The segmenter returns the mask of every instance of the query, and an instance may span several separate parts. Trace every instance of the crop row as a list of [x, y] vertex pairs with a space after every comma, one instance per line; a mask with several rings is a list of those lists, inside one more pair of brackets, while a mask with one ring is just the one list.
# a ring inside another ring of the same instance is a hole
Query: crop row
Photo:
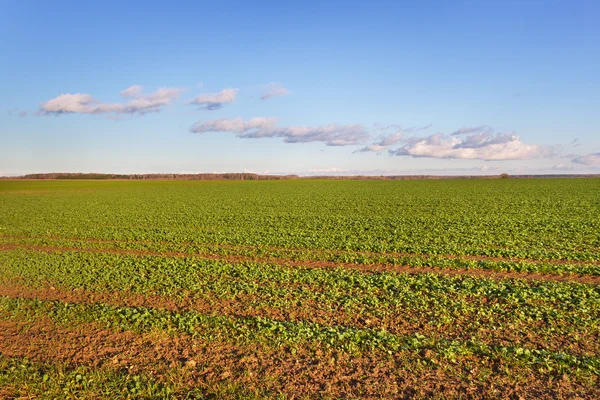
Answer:
[[565, 346], [575, 353], [596, 353], [600, 331], [600, 287], [570, 283], [499, 280], [467, 277], [447, 277], [431, 274], [360, 273], [342, 269], [331, 270], [291, 268], [274, 264], [256, 263], [235, 264], [197, 259], [126, 256], [110, 254], [63, 253], [43, 253], [27, 251], [0, 252], [0, 269], [3, 273], [5, 286], [15, 279], [31, 287], [54, 285], [65, 290], [84, 289], [92, 292], [125, 293], [134, 293], [163, 296], [165, 305], [170, 300], [223, 315], [276, 316], [280, 318], [367, 327], [377, 327], [400, 333], [425, 331], [433, 337], [453, 337], [464, 340], [473, 337], [488, 344], [511, 341], [558, 349]]
[[466, 298], [485, 297], [489, 299], [502, 299], [508, 303], [524, 306], [540, 303], [554, 304], [558, 310], [587, 313], [598, 311], [600, 304], [600, 286], [566, 282], [535, 281], [514, 279], [496, 280], [466, 276], [443, 276], [435, 274], [364, 273], [344, 268], [330, 269], [291, 267], [275, 263], [249, 262], [234, 263], [191, 257], [169, 257], [77, 252], [46, 253], [33, 250], [16, 249], [0, 252], [0, 265], [4, 278], [21, 277], [32, 283], [50, 281], [73, 287], [90, 288], [104, 288], [108, 290], [132, 290], [142, 292], [149, 290], [162, 294], [199, 290], [209, 288], [219, 291], [230, 297], [238, 293], [257, 293], [262, 290], [295, 290], [299, 294], [332, 296], [331, 300], [342, 301], [344, 296], [349, 299], [362, 294], [380, 298], [381, 302], [394, 304], [409, 299], [418, 300], [429, 293], [440, 298], [453, 298], [458, 295]]
[[544, 261], [524, 259], [498, 259], [473, 256], [460, 256], [366, 252], [352, 251], [305, 249], [294, 249], [208, 244], [201, 244], [136, 241], [125, 242], [108, 240], [91, 240], [50, 237], [20, 237], [0, 236], [0, 245], [18, 245], [51, 249], [70, 249], [120, 251], [172, 254], [191, 256], [241, 257], [267, 261], [323, 261], [333, 263], [350, 263], [370, 265], [395, 265], [424, 268], [477, 269], [504, 272], [528, 272], [556, 274], [577, 274], [600, 275], [600, 262], [577, 262], [566, 260], [552, 260]]
[[179, 313], [143, 308], [128, 308], [108, 306], [103, 304], [81, 305], [33, 300], [0, 298], [0, 311], [13, 317], [23, 315], [31, 318], [38, 315], [47, 316], [58, 322], [65, 321], [69, 324], [79, 324], [93, 322], [101, 322], [113, 328], [143, 332], [155, 330], [189, 335], [210, 340], [230, 340], [242, 343], [264, 342], [272, 346], [289, 346], [293, 350], [294, 346], [311, 342], [354, 354], [376, 350], [392, 353], [406, 351], [422, 353], [428, 350], [451, 361], [461, 357], [477, 356], [492, 360], [502, 360], [507, 363], [536, 369], [540, 372], [553, 374], [578, 373], [600, 375], [600, 358], [593, 356], [576, 356], [566, 353], [556, 353], [541, 349], [530, 349], [517, 346], [491, 346], [476, 341], [434, 340], [418, 334], [403, 336], [395, 335], [382, 330], [361, 329], [256, 318], [237, 318], [205, 315], [193, 312]]

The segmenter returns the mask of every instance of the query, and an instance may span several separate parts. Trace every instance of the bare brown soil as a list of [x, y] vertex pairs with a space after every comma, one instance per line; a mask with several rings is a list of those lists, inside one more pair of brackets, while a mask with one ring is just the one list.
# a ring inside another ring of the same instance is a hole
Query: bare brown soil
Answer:
[[303, 261], [272, 257], [266, 257], [260, 258], [242, 255], [221, 255], [202, 253], [168, 252], [161, 252], [142, 250], [118, 249], [103, 249], [68, 247], [58, 247], [20, 244], [0, 244], [0, 251], [6, 251], [21, 249], [48, 252], [83, 252], [148, 256], [173, 257], [195, 257], [210, 260], [232, 262], [265, 262], [278, 264], [291, 267], [318, 268], [336, 268], [340, 267], [369, 272], [391, 272], [416, 274], [429, 273], [452, 276], [463, 275], [501, 280], [514, 278], [519, 279], [565, 282], [573, 282], [596, 285], [600, 284], [600, 276], [569, 274], [562, 275], [541, 273], [515, 272], [503, 272], [480, 269], [421, 267], [386, 264], [364, 264], [344, 262], [322, 261]]
[[[571, 335], [560, 335], [555, 332], [548, 337], [545, 321], [523, 322], [519, 325], [512, 325], [510, 329], [496, 329], [491, 325], [484, 328], [472, 324], [473, 316], [469, 314], [454, 317], [452, 324], [439, 325], [413, 321], [428, 321], [429, 315], [409, 315], [415, 311], [400, 309], [381, 319], [367, 310], [359, 313], [345, 310], [343, 305], [331, 304], [328, 308], [316, 301], [305, 299], [292, 309], [261, 305], [259, 296], [247, 295], [239, 296], [233, 300], [222, 299], [205, 292], [202, 297], [189, 297], [177, 299], [164, 296], [148, 294], [138, 294], [124, 291], [112, 292], [100, 292], [76, 289], [62, 288], [57, 286], [33, 287], [24, 285], [15, 280], [8, 284], [0, 285], [0, 296], [14, 298], [37, 299], [47, 301], [59, 301], [75, 304], [88, 304], [101, 303], [121, 307], [142, 307], [167, 310], [175, 312], [196, 311], [206, 315], [229, 316], [236, 318], [259, 317], [296, 322], [300, 321], [324, 325], [347, 326], [363, 329], [385, 329], [390, 333], [402, 336], [418, 333], [434, 339], [452, 339], [467, 341], [474, 337], [483, 343], [509, 346], [520, 345], [527, 348], [545, 349], [556, 352], [567, 352], [574, 355], [596, 356], [600, 349], [600, 331], [579, 331], [577, 341]], [[567, 322], [557, 321], [552, 325], [554, 329], [566, 328]], [[483, 308], [488, 302], [487, 297], [479, 300]]]
[[[96, 324], [85, 324], [74, 327], [60, 326], [42, 318], [32, 321], [13, 319], [0, 320], [0, 353], [7, 357], [24, 357], [39, 362], [63, 363], [110, 369], [126, 374], [143, 374], [160, 380], [168, 371], [177, 370], [181, 380], [188, 387], [210, 388], [220, 384], [234, 383], [252, 392], [273, 395], [277, 393], [287, 394], [291, 398], [311, 397], [364, 398], [417, 398], [421, 397], [470, 398], [509, 398], [534, 397], [542, 399], [571, 398], [575, 394], [583, 398], [599, 398], [600, 386], [585, 385], [574, 376], [542, 374], [513, 367], [508, 374], [502, 362], [464, 356], [453, 365], [427, 351], [422, 354], [409, 353], [383, 354], [376, 352], [354, 356], [321, 347], [299, 345], [293, 353], [288, 346], [274, 348], [258, 343], [238, 344], [221, 341], [168, 336], [158, 332], [143, 334], [125, 331], [119, 332], [105, 329]], [[185, 388], [179, 388], [183, 395]]]

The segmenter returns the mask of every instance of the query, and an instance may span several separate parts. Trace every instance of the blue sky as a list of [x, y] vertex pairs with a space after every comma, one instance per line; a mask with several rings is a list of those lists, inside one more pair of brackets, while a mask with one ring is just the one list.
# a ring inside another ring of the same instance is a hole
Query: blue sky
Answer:
[[108, 2], [36, 2], [20, 0], [0, 2], [0, 50], [3, 61], [0, 65], [0, 176], [39, 172], [237, 172], [317, 174], [403, 174], [600, 173], [600, 25], [600, 1], [332, 1]]

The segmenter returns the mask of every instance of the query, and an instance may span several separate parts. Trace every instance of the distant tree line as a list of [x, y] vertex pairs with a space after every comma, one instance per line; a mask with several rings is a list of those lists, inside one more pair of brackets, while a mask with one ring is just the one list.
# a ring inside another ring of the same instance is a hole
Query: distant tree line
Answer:
[[38, 174], [29, 174], [13, 178], [14, 179], [46, 179], [85, 180], [276, 180], [297, 178], [297, 175], [262, 175], [251, 173], [223, 173], [219, 174], [215, 173], [189, 174], [114, 174], [92, 173], [40, 173]]
[[469, 175], [458, 176], [428, 175], [403, 175], [387, 176], [383, 175], [377, 176], [358, 175], [352, 176], [306, 176], [300, 177], [297, 175], [263, 175], [251, 173], [211, 173], [189, 174], [116, 174], [94, 173], [41, 173], [37, 174], [30, 174], [14, 177], [4, 177], [1, 179], [7, 179], [58, 180], [62, 179], [67, 180], [274, 180], [307, 179], [350, 180], [430, 180], [453, 179], [496, 179], [517, 178], [585, 178], [600, 177], [600, 174], [561, 174], [529, 175], [510, 175], [503, 173], [500, 175]]

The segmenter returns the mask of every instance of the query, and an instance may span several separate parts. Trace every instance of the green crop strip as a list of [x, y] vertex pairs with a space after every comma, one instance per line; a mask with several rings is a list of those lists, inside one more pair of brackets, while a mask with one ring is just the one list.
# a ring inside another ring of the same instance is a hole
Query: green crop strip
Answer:
[[[319, 296], [330, 296], [332, 301], [340, 301], [362, 295], [377, 298], [376, 302], [406, 305], [403, 301], [418, 301], [419, 297], [430, 296], [422, 302], [428, 302], [457, 297], [465, 299], [483, 297], [501, 300], [521, 306], [534, 305], [540, 302], [554, 304], [557, 310], [591, 312], [597, 312], [600, 308], [600, 287], [566, 282], [549, 282], [509, 279], [500, 281], [466, 276], [445, 276], [434, 274], [363, 273], [357, 271], [341, 269], [320, 269], [288, 267], [276, 264], [252, 262], [232, 263], [191, 258], [178, 258], [71, 252], [61, 253], [50, 253], [22, 250], [0, 253], [0, 265], [4, 279], [19, 277], [32, 284], [42, 284], [48, 280], [62, 285], [88, 289], [131, 290], [142, 293], [151, 291], [166, 295], [192, 291], [213, 290], [223, 293], [223, 297], [232, 297], [239, 293], [251, 294], [271, 291]], [[295, 293], [297, 288], [303, 293]], [[320, 300], [324, 297], [313, 297]]]
[[[218, 306], [224, 299], [243, 308], [290, 310], [305, 310], [305, 315], [318, 312], [333, 319], [375, 319], [392, 330], [406, 326], [427, 326], [438, 330], [446, 328], [462, 337], [480, 337], [480, 329], [501, 331], [508, 328], [515, 336], [528, 337], [533, 323], [536, 327], [534, 337], [552, 339], [568, 336], [574, 344], [600, 332], [600, 287], [583, 284], [513, 280], [498, 281], [464, 276], [451, 277], [429, 274], [362, 273], [343, 269], [329, 270], [293, 268], [261, 263], [233, 264], [204, 260], [125, 256], [110, 254], [63, 253], [16, 252], [0, 253], [0, 270], [7, 284], [16, 277], [26, 285], [37, 286], [50, 282], [62, 287], [79, 288], [98, 292], [117, 291], [161, 295], [172, 299], [202, 300], [203, 304]], [[400, 322], [402, 326], [386, 325], [387, 320]]]
[[293, 261], [325, 261], [335, 263], [344, 263], [397, 265], [413, 267], [426, 267], [459, 269], [479, 269], [503, 272], [535, 272], [535, 273], [600, 275], [600, 265], [591, 263], [566, 261], [497, 260], [460, 258], [444, 256], [418, 255], [401, 255], [343, 251], [300, 249], [249, 248], [244, 246], [224, 246], [205, 244], [186, 244], [141, 242], [91, 241], [84, 240], [36, 237], [32, 238], [0, 236], [0, 244], [34, 246], [41, 246], [45, 248], [64, 248], [69, 249], [119, 251], [144, 252], [174, 254], [181, 256], [209, 256], [234, 257], [239, 256], [249, 258], [270, 260], [274, 259], [282, 262]]
[[363, 250], [377, 252], [403, 252], [421, 254], [481, 255], [488, 256], [595, 261], [600, 260], [600, 206], [597, 200], [600, 180], [549, 180], [484, 181], [357, 182], [349, 181], [229, 182], [225, 184], [209, 182], [93, 182], [84, 188], [74, 183], [38, 183], [47, 192], [19, 194], [20, 185], [31, 187], [33, 183], [5, 182], [0, 195], [0, 227], [5, 234], [44, 235], [121, 240], [139, 240], [288, 247], [314, 249]]
[[308, 341], [350, 352], [380, 350], [390, 353], [401, 351], [419, 352], [430, 350], [450, 360], [473, 355], [494, 360], [501, 360], [529, 368], [538, 368], [548, 373], [565, 373], [582, 372], [600, 375], [600, 358], [549, 352], [543, 349], [529, 349], [516, 346], [491, 346], [474, 341], [440, 340], [433, 340], [418, 334], [407, 336], [394, 335], [382, 330], [361, 329], [282, 321], [260, 318], [234, 318], [205, 315], [193, 312], [175, 313], [139, 307], [135, 308], [115, 307], [99, 304], [85, 306], [45, 301], [0, 298], [0, 309], [5, 315], [33, 317], [40, 315], [49, 316], [58, 323], [66, 321], [70, 324], [94, 322], [103, 322], [109, 327], [142, 332], [156, 330], [183, 333], [208, 340], [231, 340], [242, 343], [255, 342], [265, 342], [273, 346], [294, 346]]

